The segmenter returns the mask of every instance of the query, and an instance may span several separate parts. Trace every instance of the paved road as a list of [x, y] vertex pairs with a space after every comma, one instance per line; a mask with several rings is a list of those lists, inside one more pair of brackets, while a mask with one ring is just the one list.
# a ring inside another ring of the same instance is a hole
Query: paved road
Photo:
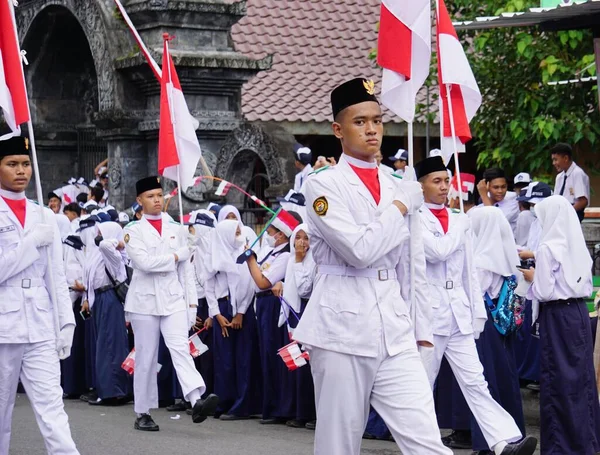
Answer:
[[[270, 455], [312, 455], [313, 431], [289, 428], [282, 425], [264, 426], [255, 421], [224, 422], [210, 418], [201, 425], [192, 424], [190, 417], [183, 413], [177, 421], [170, 418], [175, 415], [159, 409], [152, 414], [162, 430], [157, 433], [143, 433], [133, 429], [134, 416], [132, 405], [117, 408], [93, 407], [78, 401], [67, 401], [66, 405], [74, 438], [82, 455], [104, 455], [159, 454], [180, 455], [217, 453], [221, 455], [253, 454]], [[18, 395], [13, 418], [13, 429], [10, 455], [45, 455], [44, 446], [32, 411], [25, 395]], [[363, 441], [362, 455], [392, 455], [401, 453], [394, 443], [385, 441]], [[526, 416], [530, 434], [539, 434], [537, 408], [539, 404], [536, 398], [524, 391]], [[455, 454], [468, 455], [471, 451], [456, 451]]]

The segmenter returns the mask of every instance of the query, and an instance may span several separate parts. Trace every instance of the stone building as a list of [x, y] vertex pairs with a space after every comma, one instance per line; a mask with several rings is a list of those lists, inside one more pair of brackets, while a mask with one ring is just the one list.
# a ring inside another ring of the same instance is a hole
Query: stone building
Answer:
[[[313, 147], [316, 155], [339, 156], [339, 145], [330, 133], [329, 90], [352, 75], [379, 78], [380, 72], [369, 58], [369, 51], [376, 46], [379, 0], [314, 1], [294, 0], [121, 0], [155, 59], [161, 61], [163, 32], [175, 35], [171, 50], [190, 110], [201, 124], [197, 131], [204, 157], [215, 175], [229, 180], [264, 199], [287, 192], [295, 173], [291, 151], [296, 142]], [[19, 35], [29, 63], [25, 70], [45, 191], [56, 188], [69, 176], [92, 177], [94, 166], [108, 155], [112, 205], [122, 208], [132, 204], [136, 179], [156, 172], [160, 87], [111, 0], [20, 0], [16, 12]], [[384, 151], [389, 156], [405, 143], [405, 126], [386, 114], [387, 132]], [[186, 210], [215, 197], [208, 182], [184, 193]], [[252, 207], [238, 192], [229, 192], [231, 202]], [[417, 157], [424, 149], [424, 139], [417, 143]], [[417, 136], [424, 136], [424, 127], [417, 127]]]

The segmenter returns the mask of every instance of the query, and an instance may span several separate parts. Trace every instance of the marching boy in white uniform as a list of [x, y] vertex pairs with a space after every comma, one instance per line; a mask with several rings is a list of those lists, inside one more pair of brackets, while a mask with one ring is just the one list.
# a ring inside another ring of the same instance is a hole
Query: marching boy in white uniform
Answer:
[[466, 215], [452, 213], [445, 206], [450, 185], [447, 170], [441, 157], [436, 156], [417, 163], [415, 170], [424, 190], [425, 206], [420, 210], [427, 266], [427, 281], [429, 285], [433, 315], [432, 319], [434, 352], [427, 365], [429, 380], [432, 388], [437, 377], [443, 356], [446, 356], [470, 409], [481, 429], [486, 442], [496, 455], [531, 455], [535, 450], [538, 441], [530, 436], [522, 439], [522, 435], [512, 417], [491, 397], [474, 341], [483, 330], [487, 316], [475, 269], [472, 265], [472, 249], [470, 221]]
[[[64, 270], [61, 238], [54, 213], [48, 209], [43, 220], [42, 208], [25, 198], [25, 192], [32, 175], [27, 138], [17, 137], [0, 143], [0, 455], [9, 454], [12, 415], [19, 378], [23, 384], [32, 406], [49, 454], [74, 455], [79, 454], [72, 439], [67, 415], [64, 410], [60, 380], [60, 360], [70, 356], [75, 323]], [[57, 301], [51, 301], [50, 274], [53, 274]], [[58, 311], [59, 333], [55, 334], [54, 311]], [[47, 263], [46, 247], [50, 249], [51, 265]]]
[[189, 351], [188, 330], [196, 323], [197, 301], [194, 272], [189, 258], [196, 245], [187, 241], [187, 229], [172, 221], [162, 210], [164, 199], [159, 177], [149, 177], [136, 182], [137, 202], [144, 208], [142, 220], [130, 223], [125, 229], [126, 250], [134, 270], [132, 281], [126, 298], [125, 309], [128, 318], [131, 322], [135, 337], [134, 408], [137, 415], [135, 429], [146, 431], [158, 431], [159, 427], [150, 416], [150, 409], [158, 407], [157, 365], [159, 337], [161, 333], [169, 350], [185, 399], [193, 405], [192, 419], [196, 423], [203, 422], [208, 416], [213, 414], [218, 403], [217, 395], [210, 395], [204, 400], [200, 399], [206, 388], [204, 380], [197, 370]]
[[[374, 82], [356, 78], [336, 88], [331, 94], [334, 117], [333, 132], [341, 141], [344, 153], [335, 167], [325, 168], [308, 178], [306, 186], [308, 224], [311, 234], [310, 247], [318, 268], [311, 299], [294, 335], [294, 339], [310, 348], [311, 365], [315, 388], [317, 419], [314, 453], [318, 455], [358, 455], [371, 403], [386, 423], [404, 454], [451, 454], [442, 444], [435, 416], [432, 393], [416, 345], [431, 346], [427, 295], [419, 294], [415, 331], [409, 315], [409, 230], [405, 214], [422, 203], [422, 190], [417, 182], [404, 182], [379, 169], [375, 157], [380, 148], [383, 132], [381, 108], [374, 94]], [[414, 258], [417, 290], [426, 289], [422, 242]]]

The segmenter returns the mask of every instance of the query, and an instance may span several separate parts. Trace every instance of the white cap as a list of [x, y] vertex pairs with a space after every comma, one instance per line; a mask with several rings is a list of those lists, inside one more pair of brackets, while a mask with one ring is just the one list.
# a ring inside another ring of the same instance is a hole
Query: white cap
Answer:
[[429, 157], [442, 156], [443, 156], [442, 151], [439, 149], [432, 149], [429, 153]]
[[128, 214], [124, 212], [120, 212], [118, 216], [118, 219], [119, 223], [129, 223], [130, 219]]
[[514, 179], [514, 184], [527, 184], [531, 183], [531, 179], [530, 174], [524, 172], [520, 172], [522, 173], [517, 174]]

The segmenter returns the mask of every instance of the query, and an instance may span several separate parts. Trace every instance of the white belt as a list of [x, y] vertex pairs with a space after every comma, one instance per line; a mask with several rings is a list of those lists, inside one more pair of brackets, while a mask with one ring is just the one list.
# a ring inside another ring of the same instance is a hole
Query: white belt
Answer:
[[457, 282], [450, 280], [443, 281], [437, 280], [433, 280], [429, 278], [427, 278], [428, 283], [435, 286], [443, 288], [447, 290], [450, 290], [463, 287], [462, 282]]
[[15, 287], [20, 288], [27, 289], [35, 287], [45, 287], [45, 280], [40, 278], [25, 278], [21, 279], [13, 278], [0, 283], [0, 287]]
[[359, 269], [345, 266], [327, 265], [318, 265], [317, 273], [325, 275], [345, 276], [354, 277], [374, 278], [380, 281], [384, 281], [396, 279], [397, 275], [395, 269], [379, 269], [369, 268]]

